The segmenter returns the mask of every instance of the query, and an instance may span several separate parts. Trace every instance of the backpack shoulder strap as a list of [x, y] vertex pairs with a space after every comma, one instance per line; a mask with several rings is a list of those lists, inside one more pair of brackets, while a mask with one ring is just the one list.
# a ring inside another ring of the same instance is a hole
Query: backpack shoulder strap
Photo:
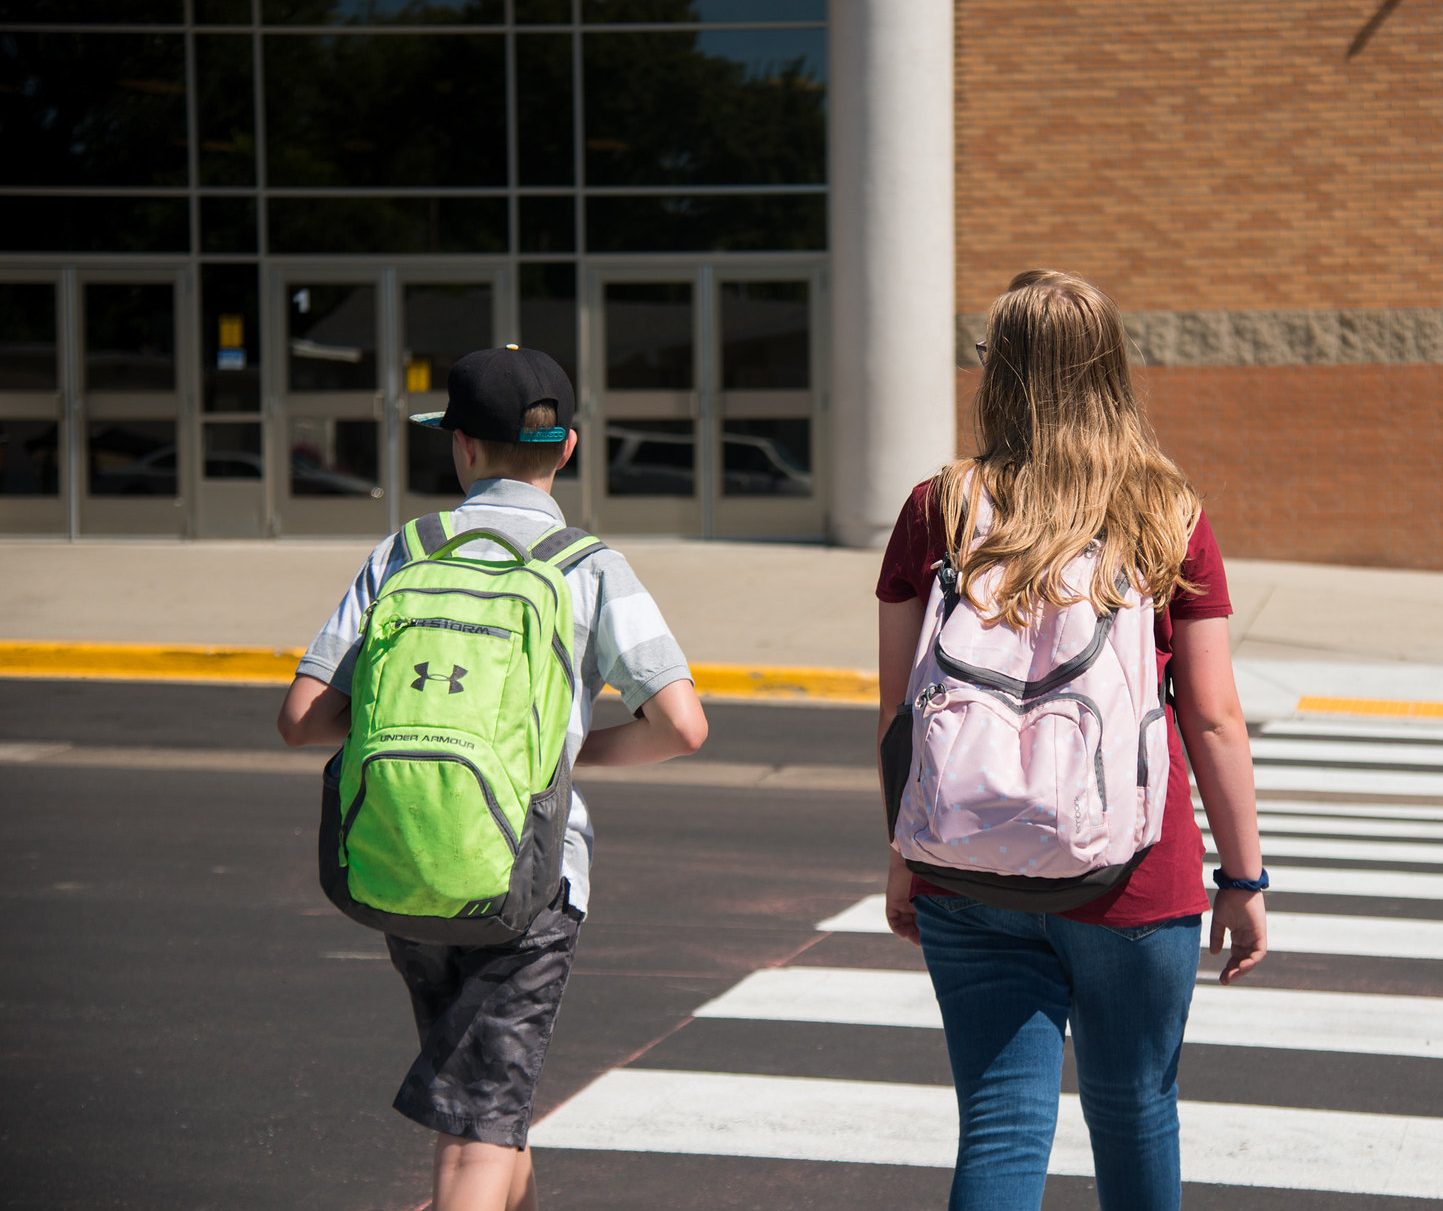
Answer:
[[428, 557], [443, 547], [453, 536], [451, 530], [451, 517], [449, 513], [431, 513], [412, 520], [404, 526], [399, 536], [404, 542], [407, 560], [412, 561]]
[[530, 553], [532, 559], [552, 565], [564, 574], [588, 557], [606, 548], [606, 543], [579, 527], [563, 527], [546, 533], [531, 546]]

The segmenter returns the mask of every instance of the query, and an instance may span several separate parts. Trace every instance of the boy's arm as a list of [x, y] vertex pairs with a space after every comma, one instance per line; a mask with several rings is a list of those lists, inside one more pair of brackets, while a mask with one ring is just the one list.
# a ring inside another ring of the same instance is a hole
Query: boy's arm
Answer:
[[640, 716], [625, 724], [590, 731], [578, 754], [575, 765], [602, 765], [621, 766], [654, 763], [697, 752], [708, 735], [708, 723], [693, 684], [689, 680], [681, 679], [667, 684], [641, 706]]
[[278, 730], [287, 745], [294, 747], [323, 744], [335, 746], [345, 741], [350, 725], [350, 697], [322, 681], [306, 674], [298, 674], [293, 681], [282, 704], [277, 721]]

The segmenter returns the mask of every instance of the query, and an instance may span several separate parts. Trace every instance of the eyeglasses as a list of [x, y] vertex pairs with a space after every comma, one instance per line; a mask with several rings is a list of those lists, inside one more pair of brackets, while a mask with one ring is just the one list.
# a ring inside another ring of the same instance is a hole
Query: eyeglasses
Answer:
[[987, 341], [983, 340], [975, 342], [975, 349], [978, 360], [981, 365], [985, 366], [987, 360], [988, 350], [988, 346]]

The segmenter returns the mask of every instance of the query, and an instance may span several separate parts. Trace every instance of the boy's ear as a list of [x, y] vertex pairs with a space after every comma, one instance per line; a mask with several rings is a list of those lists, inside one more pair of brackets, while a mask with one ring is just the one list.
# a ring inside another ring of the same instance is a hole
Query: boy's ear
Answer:
[[556, 469], [559, 470], [567, 465], [573, 455], [579, 440], [577, 432], [573, 429], [569, 429], [564, 444], [564, 448]]

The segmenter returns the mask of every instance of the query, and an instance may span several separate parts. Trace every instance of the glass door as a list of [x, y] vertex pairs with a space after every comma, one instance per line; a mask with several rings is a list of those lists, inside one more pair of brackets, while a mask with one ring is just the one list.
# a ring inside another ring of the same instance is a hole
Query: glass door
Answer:
[[699, 454], [703, 341], [697, 271], [689, 269], [666, 275], [653, 271], [616, 270], [597, 271], [590, 284], [588, 308], [591, 320], [591, 389], [582, 433], [583, 483], [598, 529], [613, 532], [658, 532], [699, 537], [705, 533], [703, 506], [711, 488], [702, 481], [709, 468]]
[[713, 281], [715, 329], [709, 336], [715, 348], [712, 409], [708, 434], [716, 494], [709, 537], [818, 539], [825, 534], [825, 487], [819, 475], [824, 447], [822, 392], [825, 358], [818, 335], [826, 331], [821, 269], [798, 273], [774, 268], [726, 269], [718, 269]]
[[588, 288], [589, 346], [584, 443], [594, 427], [600, 431], [583, 452], [589, 515], [603, 532], [658, 532], [700, 537], [817, 539], [824, 535], [826, 488], [819, 474], [824, 436], [824, 286], [821, 264], [789, 262], [778, 264], [722, 262], [661, 269], [594, 269]]
[[60, 334], [63, 327], [61, 287], [59, 273], [8, 271], [0, 282], [0, 532], [63, 535], [68, 532], [68, 500], [71, 482], [62, 436], [65, 429], [65, 416]]
[[276, 334], [268, 361], [273, 407], [267, 442], [273, 494], [273, 530], [283, 535], [385, 534], [390, 527], [382, 465], [385, 423], [383, 374], [394, 367], [383, 364], [381, 350], [395, 345], [383, 340], [381, 270], [280, 266], [271, 272], [271, 315]]
[[78, 330], [76, 429], [72, 434], [79, 471], [77, 521], [80, 534], [185, 534], [188, 530], [186, 497], [193, 494], [195, 460], [181, 434], [181, 384], [187, 381], [192, 343], [183, 333], [189, 309], [182, 305], [184, 280], [181, 271], [83, 270], [77, 274]]
[[[401, 337], [402, 421], [416, 414], [444, 411], [447, 400], [447, 377], [453, 363], [466, 353], [512, 341], [514, 324], [505, 316], [507, 295], [502, 274], [450, 276], [432, 269], [408, 269], [401, 272], [398, 283]], [[399, 524], [416, 515], [455, 507], [460, 491], [451, 456], [451, 434], [402, 422], [398, 427], [399, 480], [402, 486]]]

